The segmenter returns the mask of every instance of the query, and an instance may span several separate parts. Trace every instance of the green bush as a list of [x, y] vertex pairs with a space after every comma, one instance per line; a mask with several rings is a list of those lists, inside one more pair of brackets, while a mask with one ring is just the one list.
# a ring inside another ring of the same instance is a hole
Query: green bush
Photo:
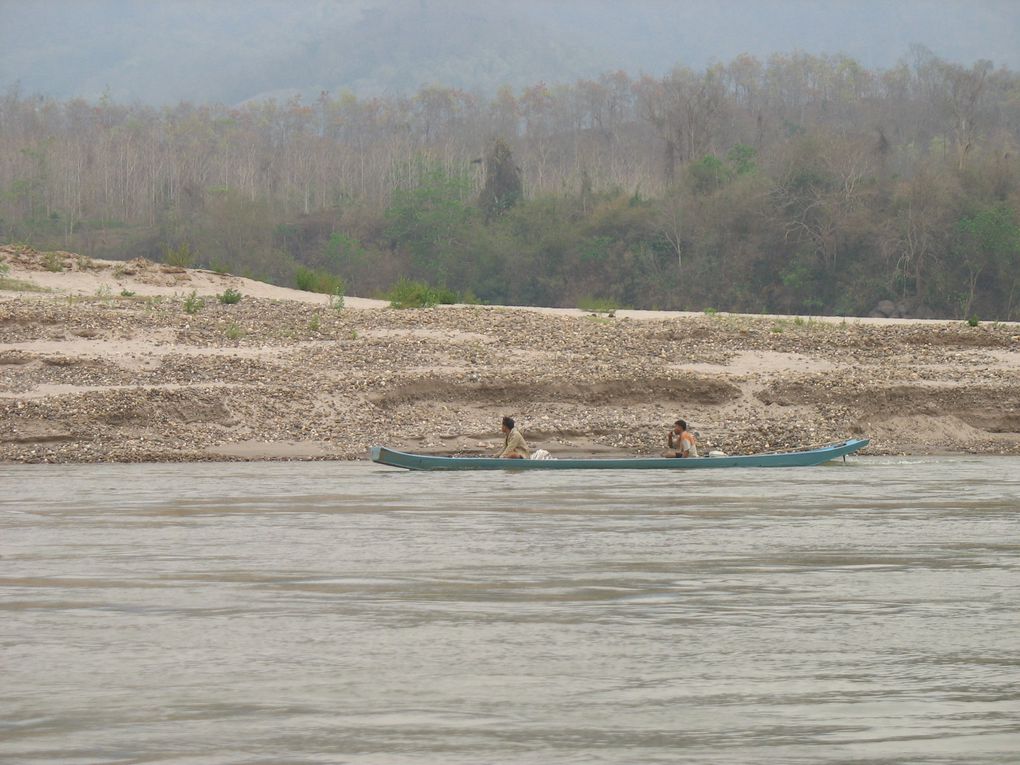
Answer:
[[468, 289], [458, 295], [459, 299], [454, 302], [470, 305], [482, 305], [484, 301], [483, 301], [470, 289]]
[[306, 291], [331, 295], [345, 295], [346, 285], [342, 278], [326, 271], [299, 266], [295, 273], [295, 282], [298, 289]]
[[216, 295], [219, 302], [223, 304], [237, 304], [242, 298], [242, 293], [232, 288], [228, 288], [222, 293]]
[[459, 296], [457, 292], [445, 287], [432, 288], [437, 297], [438, 304], [448, 305], [452, 305], [460, 302]]
[[62, 256], [55, 252], [47, 252], [44, 257], [44, 266], [48, 272], [62, 272], [64, 269], [64, 261]]
[[50, 290], [40, 287], [34, 283], [8, 278], [9, 270], [9, 265], [0, 260], [0, 289], [16, 291], [46, 292]]
[[204, 300], [196, 295], [197, 293], [194, 289], [189, 295], [184, 298], [183, 305], [184, 311], [189, 314], [195, 314], [204, 307]]
[[188, 243], [183, 243], [175, 249], [168, 246], [164, 246], [164, 262], [168, 265], [184, 268], [192, 267], [195, 258]]
[[398, 308], [411, 308], [430, 307], [440, 304], [453, 304], [458, 302], [457, 292], [444, 287], [433, 288], [424, 281], [410, 280], [402, 277], [389, 291], [385, 296], [390, 302], [391, 307]]
[[578, 299], [577, 305], [579, 309], [596, 313], [606, 313], [613, 314], [622, 307], [614, 300], [606, 298], [598, 298], [587, 296]]

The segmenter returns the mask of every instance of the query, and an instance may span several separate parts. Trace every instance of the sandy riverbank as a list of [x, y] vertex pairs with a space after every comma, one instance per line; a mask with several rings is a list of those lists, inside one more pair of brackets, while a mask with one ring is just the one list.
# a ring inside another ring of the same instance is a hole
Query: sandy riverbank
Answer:
[[[164, 461], [238, 459], [362, 459], [373, 443], [437, 453], [478, 452], [496, 448], [500, 414], [518, 418], [530, 442], [555, 454], [656, 454], [671, 422], [682, 415], [702, 434], [703, 446], [735, 453], [805, 446], [862, 435], [872, 439], [871, 453], [933, 454], [938, 453], [1020, 454], [1020, 326], [886, 319], [821, 319], [619, 311], [612, 317], [574, 310], [463, 306], [397, 311], [382, 301], [348, 297], [339, 311], [323, 296], [199, 270], [171, 268], [143, 261], [119, 263], [0, 246], [10, 289], [0, 291], [0, 462]], [[241, 292], [242, 301], [228, 306], [215, 298], [229, 288]], [[195, 314], [184, 311], [184, 300], [193, 292], [205, 302]]]

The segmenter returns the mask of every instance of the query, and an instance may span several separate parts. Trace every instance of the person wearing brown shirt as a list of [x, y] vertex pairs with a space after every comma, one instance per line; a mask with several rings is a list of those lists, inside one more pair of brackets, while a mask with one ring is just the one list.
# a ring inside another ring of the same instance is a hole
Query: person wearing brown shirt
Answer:
[[522, 435], [515, 425], [515, 421], [511, 417], [503, 416], [502, 421], [501, 430], [505, 437], [504, 448], [497, 456], [501, 458], [526, 459], [530, 457], [530, 451]]

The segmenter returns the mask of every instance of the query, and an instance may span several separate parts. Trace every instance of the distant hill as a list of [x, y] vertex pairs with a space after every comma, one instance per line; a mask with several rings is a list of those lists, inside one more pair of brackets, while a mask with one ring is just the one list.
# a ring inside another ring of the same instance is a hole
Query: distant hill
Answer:
[[253, 99], [299, 95], [310, 101], [322, 91], [399, 96], [431, 83], [491, 94], [499, 87], [575, 81], [613, 70], [661, 75], [677, 64], [699, 69], [715, 61], [727, 62], [745, 51], [762, 59], [776, 52], [844, 53], [873, 68], [890, 67], [918, 43], [942, 58], [966, 64], [982, 59], [1020, 70], [1020, 4], [1012, 0], [552, 0], [158, 0], [0, 0], [0, 88], [64, 99], [75, 97], [161, 104], [179, 101], [235, 103]]

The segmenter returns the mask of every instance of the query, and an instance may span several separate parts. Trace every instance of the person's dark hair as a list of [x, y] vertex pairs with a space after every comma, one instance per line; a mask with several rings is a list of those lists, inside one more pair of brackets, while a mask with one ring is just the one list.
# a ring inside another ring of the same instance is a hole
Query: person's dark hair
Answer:
[[508, 429], [513, 430], [515, 426], [515, 421], [511, 417], [505, 416], [502, 419], [502, 424], [508, 428]]
[[687, 430], [687, 424], [685, 420], [679, 419], [675, 421], [675, 425], [679, 425], [683, 430]]

